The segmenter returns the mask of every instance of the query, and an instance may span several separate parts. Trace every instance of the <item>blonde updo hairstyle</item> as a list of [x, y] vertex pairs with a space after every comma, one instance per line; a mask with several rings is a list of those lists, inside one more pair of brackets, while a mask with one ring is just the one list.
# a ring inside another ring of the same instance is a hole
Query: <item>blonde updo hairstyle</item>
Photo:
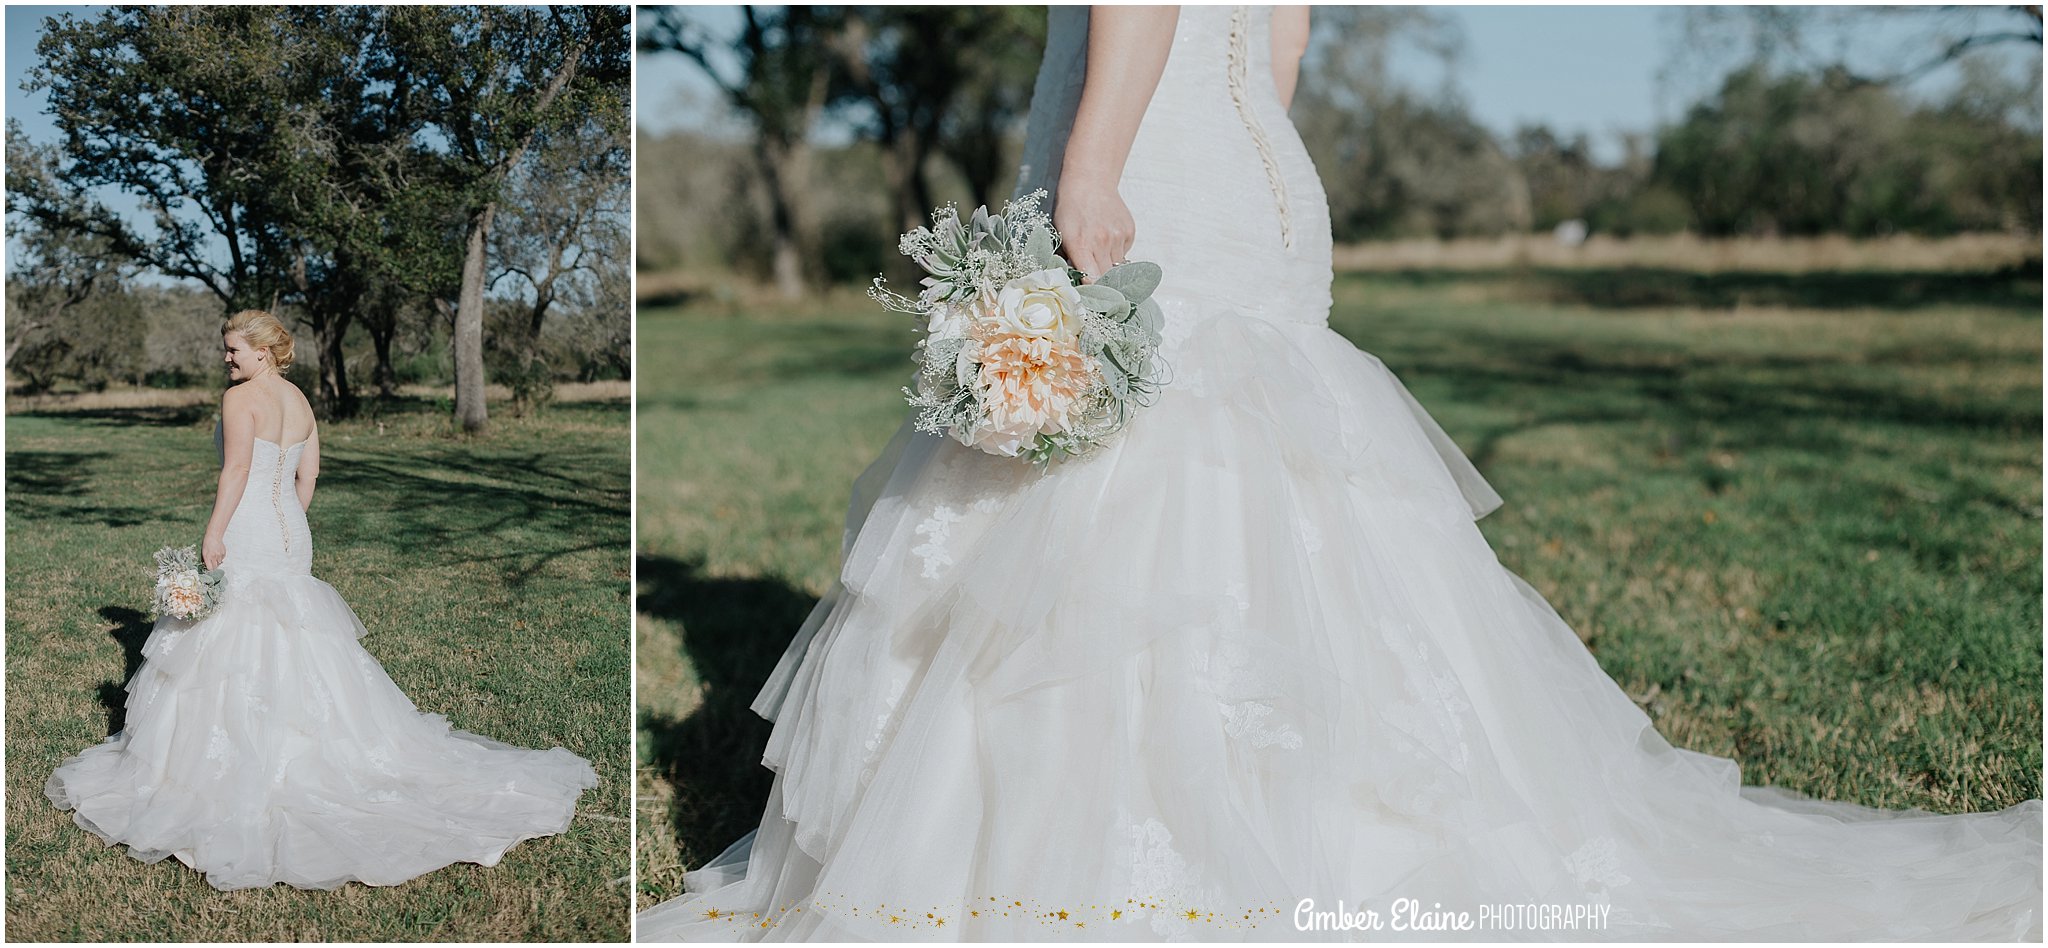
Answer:
[[221, 330], [223, 336], [230, 332], [240, 332], [252, 347], [268, 350], [275, 370], [281, 374], [293, 364], [293, 336], [274, 315], [262, 310], [243, 310], [232, 315]]

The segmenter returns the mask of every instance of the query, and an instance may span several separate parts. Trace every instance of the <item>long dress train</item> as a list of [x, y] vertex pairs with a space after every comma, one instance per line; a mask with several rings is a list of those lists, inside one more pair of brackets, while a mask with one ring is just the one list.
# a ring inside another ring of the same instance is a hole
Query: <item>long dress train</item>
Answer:
[[248, 485], [227, 527], [223, 600], [213, 613], [195, 621], [160, 618], [143, 648], [145, 660], [128, 685], [125, 730], [63, 763], [46, 782], [46, 795], [82, 827], [148, 863], [173, 855], [223, 890], [283, 884], [328, 890], [352, 881], [391, 886], [458, 861], [495, 865], [512, 844], [566, 830], [581, 792], [597, 783], [590, 763], [565, 749], [524, 750], [451, 728], [442, 715], [419, 712], [357, 640], [366, 629], [332, 587], [310, 574], [312, 539], [294, 487], [302, 442], [288, 447], [257, 439]]
[[[1742, 784], [1735, 762], [1670, 746], [1539, 595], [1500, 564], [1473, 522], [1501, 501], [1386, 367], [1328, 328], [1332, 251], [1324, 191], [1270, 80], [1266, 9], [1182, 6], [1168, 62], [1119, 185], [1139, 228], [1129, 258], [1160, 263], [1171, 384], [1113, 446], [1045, 474], [903, 427], [854, 486], [840, 578], [809, 616], [753, 707], [776, 722], [763, 761], [777, 772], [760, 828], [685, 880], [687, 894], [640, 913], [639, 940], [798, 939], [2041, 939], [2041, 801], [1973, 815], [1885, 811]], [[1083, 73], [1087, 9], [1056, 6], [1034, 99], [1020, 191], [1054, 181]], [[1494, 926], [1452, 931], [1396, 926], [1464, 911], [1475, 924], [1492, 906]], [[1377, 912], [1379, 928], [1337, 927], [1338, 907]]]

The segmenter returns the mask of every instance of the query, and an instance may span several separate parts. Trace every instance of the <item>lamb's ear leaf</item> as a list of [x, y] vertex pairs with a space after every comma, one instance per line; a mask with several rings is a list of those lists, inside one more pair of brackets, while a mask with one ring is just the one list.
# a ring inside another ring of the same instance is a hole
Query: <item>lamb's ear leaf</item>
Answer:
[[1147, 298], [1136, 305], [1136, 321], [1151, 334], [1153, 343], [1157, 344], [1163, 329], [1163, 312], [1155, 300]]
[[1157, 264], [1144, 261], [1132, 261], [1111, 268], [1096, 282], [1117, 290], [1129, 301], [1135, 304], [1147, 300], [1160, 284], [1163, 278], [1163, 271]]
[[1089, 310], [1106, 315], [1114, 319], [1121, 319], [1128, 311], [1130, 305], [1127, 299], [1113, 288], [1096, 283], [1077, 287], [1083, 303]]
[[1026, 254], [1037, 262], [1042, 269], [1063, 269], [1063, 263], [1054, 251], [1054, 245], [1049, 230], [1041, 225], [1033, 228], [1026, 242]]

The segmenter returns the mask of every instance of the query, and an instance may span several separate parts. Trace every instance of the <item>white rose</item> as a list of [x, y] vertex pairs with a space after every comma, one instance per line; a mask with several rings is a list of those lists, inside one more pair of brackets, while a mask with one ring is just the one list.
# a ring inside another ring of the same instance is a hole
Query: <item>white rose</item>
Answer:
[[1008, 282], [998, 296], [994, 317], [998, 325], [1007, 332], [1029, 337], [1061, 336], [1070, 339], [1078, 337], [1081, 327], [1082, 300], [1079, 291], [1071, 284], [1065, 270], [1045, 269], [1021, 276]]

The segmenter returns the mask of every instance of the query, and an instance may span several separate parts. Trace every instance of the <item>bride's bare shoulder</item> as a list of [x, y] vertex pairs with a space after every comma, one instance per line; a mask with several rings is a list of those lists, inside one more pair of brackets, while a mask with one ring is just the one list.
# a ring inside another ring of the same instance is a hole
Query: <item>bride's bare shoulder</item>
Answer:
[[224, 410], [233, 410], [244, 411], [252, 409], [256, 405], [257, 394], [254, 390], [254, 386], [247, 384], [235, 384], [226, 388], [223, 394], [221, 403]]
[[309, 415], [314, 414], [310, 401], [302, 389], [296, 384], [280, 379], [287, 393], [286, 398], [288, 402]]

